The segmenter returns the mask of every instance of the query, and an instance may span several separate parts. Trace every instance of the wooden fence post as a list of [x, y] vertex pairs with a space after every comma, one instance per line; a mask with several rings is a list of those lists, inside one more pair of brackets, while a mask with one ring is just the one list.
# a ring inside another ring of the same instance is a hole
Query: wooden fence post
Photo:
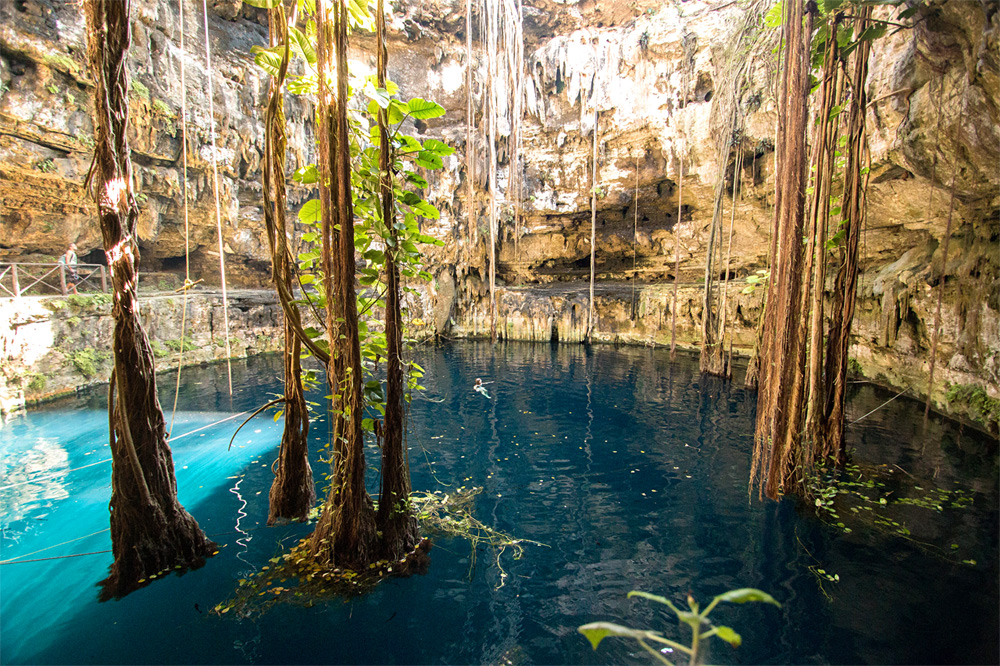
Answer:
[[67, 295], [66, 275], [65, 271], [66, 265], [61, 263], [59, 266], [59, 271], [61, 292], [63, 296]]
[[18, 275], [17, 264], [12, 264], [12, 269], [13, 291], [15, 297], [20, 297], [20, 290], [19, 279]]
[[107, 293], [107, 285], [106, 270], [105, 266], [101, 265], [100, 268], [101, 281], [102, 293]]

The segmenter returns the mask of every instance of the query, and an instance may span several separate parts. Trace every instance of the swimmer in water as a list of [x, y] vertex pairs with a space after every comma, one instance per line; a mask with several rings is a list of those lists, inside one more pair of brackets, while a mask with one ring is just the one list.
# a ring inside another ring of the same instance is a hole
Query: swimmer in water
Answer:
[[[490, 396], [485, 388], [485, 384], [482, 382], [481, 378], [477, 378], [475, 383], [474, 390], [479, 393], [488, 399], [490, 399]], [[492, 383], [491, 381], [486, 383]]]

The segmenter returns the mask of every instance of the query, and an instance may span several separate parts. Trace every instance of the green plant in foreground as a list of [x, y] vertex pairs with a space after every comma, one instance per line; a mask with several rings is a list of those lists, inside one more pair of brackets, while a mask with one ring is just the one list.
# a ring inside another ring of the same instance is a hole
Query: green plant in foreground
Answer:
[[705, 609], [699, 612], [699, 605], [689, 594], [687, 600], [689, 611], [682, 610], [665, 597], [635, 590], [628, 593], [629, 598], [640, 597], [666, 605], [677, 615], [679, 621], [689, 625], [692, 631], [692, 639], [690, 647], [665, 638], [660, 632], [636, 629], [608, 622], [595, 622], [580, 626], [577, 630], [586, 636], [595, 651], [604, 637], [613, 636], [632, 638], [661, 663], [673, 665], [663, 654], [652, 647], [647, 641], [658, 643], [688, 656], [691, 666], [698, 663], [700, 653], [701, 641], [715, 636], [738, 648], [742, 641], [742, 637], [730, 627], [712, 625], [706, 618], [719, 602], [736, 603], [763, 602], [772, 604], [780, 608], [781, 604], [765, 592], [752, 588], [739, 588], [714, 597]]

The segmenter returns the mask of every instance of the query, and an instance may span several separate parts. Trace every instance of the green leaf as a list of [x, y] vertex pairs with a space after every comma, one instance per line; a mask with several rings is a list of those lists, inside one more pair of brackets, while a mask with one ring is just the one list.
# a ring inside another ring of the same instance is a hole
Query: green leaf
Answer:
[[448, 156], [454, 154], [454, 148], [443, 142], [436, 139], [426, 139], [423, 144], [424, 149], [435, 153], [440, 156]]
[[734, 647], [739, 647], [742, 642], [741, 636], [728, 626], [717, 626], [715, 629], [717, 636]]
[[[368, 82], [362, 89], [363, 94], [378, 105], [382, 109], [387, 109], [392, 101], [389, 94], [386, 90], [375, 87]], [[368, 108], [371, 113], [371, 103]]]
[[400, 123], [408, 113], [408, 109], [407, 105], [394, 98], [390, 103], [387, 123], [394, 125]]
[[446, 111], [442, 106], [434, 102], [415, 97], [410, 100], [407, 104], [407, 113], [416, 119], [424, 120], [439, 117], [444, 115]]
[[254, 60], [255, 64], [271, 76], [274, 77], [278, 76], [282, 60], [283, 47], [275, 47], [268, 49], [255, 45], [251, 47], [251, 51], [254, 55]]
[[764, 25], [769, 28], [780, 28], [783, 22], [783, 13], [782, 2], [779, 0], [766, 14], [764, 18]]
[[419, 187], [424, 188], [428, 186], [428, 182], [424, 178], [413, 172], [408, 171], [406, 174], [406, 180], [411, 183]]
[[421, 201], [412, 207], [415, 213], [428, 219], [433, 219], [435, 220], [440, 218], [440, 213], [436, 207], [424, 201]]
[[420, 151], [417, 156], [415, 163], [429, 169], [440, 169], [443, 165], [443, 160], [437, 155], [427, 151]]
[[257, 8], [268, 9], [277, 8], [280, 4], [282, 0], [244, 0], [245, 4], [247, 4]]
[[299, 221], [303, 223], [308, 224], [320, 221], [321, 217], [321, 203], [319, 199], [311, 199], [303, 205], [298, 214]]
[[293, 181], [306, 185], [318, 182], [319, 178], [318, 170], [315, 164], [308, 164], [296, 170], [293, 174]]
[[633, 629], [617, 624], [606, 622], [595, 622], [578, 627], [578, 631], [588, 638], [594, 650], [596, 650], [601, 641], [608, 636], [616, 636], [627, 637], [637, 639], [644, 639], [656, 632], [651, 632]]
[[780, 608], [781, 604], [768, 594], [760, 590], [752, 588], [739, 588], [741, 589], [732, 590], [716, 597], [713, 601], [718, 600], [719, 602], [736, 603], [740, 604], [750, 602], [763, 602], [772, 604]]
[[[306, 60], [309, 65], [315, 66], [317, 63], [317, 55], [310, 40], [300, 30], [293, 26], [289, 26], [289, 38], [296, 52], [302, 56]], [[275, 1], [280, 3], [280, 0]]]

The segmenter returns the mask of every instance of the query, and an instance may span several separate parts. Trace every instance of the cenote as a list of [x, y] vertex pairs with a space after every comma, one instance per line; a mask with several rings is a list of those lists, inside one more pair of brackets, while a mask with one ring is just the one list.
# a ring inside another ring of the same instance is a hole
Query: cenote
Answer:
[[[784, 604], [719, 605], [712, 618], [743, 634], [738, 650], [719, 641], [706, 658], [715, 663], [995, 663], [998, 659], [998, 476], [995, 441], [933, 415], [925, 429], [918, 405], [869, 384], [851, 385], [848, 423], [878, 409], [846, 430], [852, 461], [874, 485], [872, 511], [844, 492], [837, 519], [798, 500], [759, 501], [747, 491], [756, 394], [698, 371], [696, 359], [650, 348], [516, 343], [459, 342], [417, 347], [414, 358], [427, 369], [426, 388], [412, 400], [407, 441], [415, 491], [450, 493], [461, 485], [482, 487], [473, 507], [476, 518], [527, 542], [521, 559], [483, 547], [472, 559], [467, 540], [435, 537], [427, 574], [387, 580], [365, 595], [304, 605], [280, 604], [244, 617], [210, 612], [234, 593], [239, 580], [252, 576], [312, 529], [307, 525], [265, 527], [272, 464], [282, 428], [266, 413], [249, 422], [226, 451], [236, 425], [280, 387], [281, 358], [264, 355], [233, 364], [235, 394], [226, 392], [225, 365], [185, 371], [172, 441], [180, 500], [221, 549], [202, 569], [167, 577], [118, 601], [97, 603], [97, 585], [111, 562], [107, 529], [110, 473], [105, 393], [96, 390], [23, 413], [0, 428], [2, 527], [2, 663], [285, 663], [422, 664], [647, 663], [650, 655], [622, 639], [606, 639], [595, 652], [576, 627], [600, 619], [663, 632], [672, 639], [687, 638], [667, 608], [625, 595], [635, 588], [682, 601], [689, 592], [702, 602], [735, 587], [759, 587]], [[377, 448], [369, 444], [368, 485], [376, 486]], [[322, 418], [309, 436], [312, 449], [328, 436]], [[160, 375], [161, 396], [172, 395], [173, 374]], [[488, 383], [489, 399], [472, 389], [477, 377]], [[318, 478], [325, 467], [313, 457]]]

